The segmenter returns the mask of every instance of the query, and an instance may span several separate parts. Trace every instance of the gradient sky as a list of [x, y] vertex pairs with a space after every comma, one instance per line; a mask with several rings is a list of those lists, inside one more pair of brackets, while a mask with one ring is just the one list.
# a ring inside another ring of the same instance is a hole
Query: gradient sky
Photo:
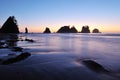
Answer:
[[0, 0], [0, 26], [2, 26], [6, 19], [10, 16], [15, 16], [18, 22], [18, 23], [20, 30], [20, 31], [24, 31], [24, 27], [28, 27], [29, 31], [32, 32], [40, 32], [44, 31], [45, 27], [49, 27], [52, 31], [53, 32], [57, 31], [61, 26], [68, 25], [73, 26], [73, 25], [79, 30], [77, 31], [81, 31], [82, 26], [87, 25], [89, 25], [91, 30], [91, 32], [94, 28], [98, 28], [101, 32], [120, 32], [120, 0]]

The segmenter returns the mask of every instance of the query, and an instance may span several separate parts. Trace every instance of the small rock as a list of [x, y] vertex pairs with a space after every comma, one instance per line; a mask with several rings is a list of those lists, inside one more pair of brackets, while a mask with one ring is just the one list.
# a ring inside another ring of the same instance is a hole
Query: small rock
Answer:
[[8, 59], [2, 62], [2, 65], [6, 65], [10, 64], [21, 61], [29, 57], [31, 54], [27, 52], [23, 53], [22, 53], [19, 55], [17, 57]]
[[92, 60], [83, 60], [82, 62], [89, 68], [94, 71], [97, 72], [110, 72], [103, 67], [103, 66]]

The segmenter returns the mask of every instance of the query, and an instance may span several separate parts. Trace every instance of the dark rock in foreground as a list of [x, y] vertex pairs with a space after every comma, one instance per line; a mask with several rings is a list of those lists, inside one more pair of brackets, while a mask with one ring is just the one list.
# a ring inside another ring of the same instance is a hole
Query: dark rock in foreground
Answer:
[[13, 47], [12, 50], [16, 52], [22, 52], [23, 48], [19, 47]]
[[30, 39], [25, 39], [25, 41], [32, 42], [34, 42], [34, 40]]
[[81, 33], [90, 33], [89, 26], [83, 26], [82, 29]]
[[96, 72], [105, 72], [103, 73], [110, 72], [103, 67], [103, 66], [92, 60], [85, 60], [83, 61], [82, 61], [87, 67]]
[[21, 61], [29, 57], [31, 54], [27, 52], [23, 53], [22, 53], [19, 55], [17, 57], [8, 59], [2, 62], [2, 65], [6, 65], [10, 64]]
[[46, 27], [45, 31], [42, 33], [51, 33], [50, 29]]
[[18, 24], [17, 26], [17, 21], [14, 16], [10, 16], [3, 25], [1, 29], [0, 28], [0, 33], [19, 33]]

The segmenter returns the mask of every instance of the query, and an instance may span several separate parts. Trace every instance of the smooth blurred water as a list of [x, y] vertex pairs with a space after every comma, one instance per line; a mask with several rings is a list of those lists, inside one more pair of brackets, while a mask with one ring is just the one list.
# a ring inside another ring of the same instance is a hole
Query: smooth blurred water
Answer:
[[25, 49], [30, 51], [33, 54], [53, 54], [63, 54], [72, 55], [76, 58], [81, 59], [91, 59], [95, 60], [100, 63], [105, 67], [113, 71], [120, 72], [120, 39], [120, 34], [101, 34], [103, 33], [97, 34], [84, 34], [80, 33], [66, 34], [59, 34], [55, 33], [53, 34], [49, 34], [33, 33], [34, 34], [30, 33], [32, 34], [20, 34], [19, 36], [23, 38], [33, 39], [36, 42], [30, 43], [32, 42], [26, 42], [20, 41], [16, 44], [18, 44], [18, 46], [25, 48]]

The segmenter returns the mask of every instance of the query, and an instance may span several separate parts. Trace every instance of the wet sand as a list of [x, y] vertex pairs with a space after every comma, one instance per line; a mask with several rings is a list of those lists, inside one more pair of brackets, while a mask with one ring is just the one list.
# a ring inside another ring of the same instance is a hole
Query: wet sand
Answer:
[[19, 62], [7, 65], [0, 65], [0, 80], [120, 80], [116, 77], [112, 76], [108, 74], [102, 73], [98, 73], [90, 69], [84, 65], [81, 61], [77, 61], [77, 57], [76, 59], [73, 55], [63, 54], [32, 54], [31, 56], [24, 60]]
[[[112, 71], [102, 64], [106, 64], [104, 63], [99, 63], [99, 61], [95, 55], [90, 53], [97, 52], [95, 51], [91, 51], [85, 46], [82, 47], [77, 45], [71, 48], [69, 43], [67, 43], [66, 44], [61, 46], [61, 43], [53, 43], [57, 40], [59, 41], [61, 39], [56, 39], [58, 36], [57, 34], [57, 37], [54, 37], [55, 39], [51, 38], [51, 37], [43, 38], [43, 35], [42, 38], [44, 39], [38, 40], [41, 42], [39, 43], [36, 41], [31, 43], [31, 39], [26, 41], [26, 40], [23, 41], [13, 42], [14, 40], [13, 39], [9, 40], [11, 44], [10, 45], [8, 41], [9, 46], [2, 46], [0, 50], [0, 80], [120, 80], [120, 75], [119, 71], [117, 72]], [[26, 53], [26, 52], [30, 53], [30, 55], [28, 54], [25, 58], [23, 54], [21, 58], [21, 54], [23, 53]], [[105, 61], [105, 56], [99, 57], [99, 59]], [[85, 53], [89, 53], [89, 55], [93, 55], [95, 57], [90, 56], [88, 57], [84, 55], [88, 55]], [[61, 40], [63, 40], [62, 43], [66, 43], [64, 41], [65, 40], [66, 42], [66, 37]], [[1, 39], [1, 44], [6, 43], [3, 39], [3, 42]], [[80, 53], [77, 55], [75, 55], [76, 53], [75, 54], [76, 51]], [[83, 60], [90, 60], [90, 63], [85, 61]], [[50, 43], [46, 43], [51, 39], [52, 39]], [[91, 62], [91, 59], [92, 61], [96, 60], [94, 61], [97, 63]], [[97, 55], [98, 53], [100, 54], [98, 48]], [[5, 62], [7, 62], [7, 64], [2, 64]], [[102, 51], [103, 48], [99, 48], [101, 49], [100, 51]], [[84, 51], [80, 51], [84, 49], [85, 49]], [[79, 54], [84, 54], [83, 56]], [[69, 49], [68, 47], [67, 49], [68, 45], [69, 44]], [[76, 41], [80, 41], [82, 40], [78, 40]], [[9, 62], [9, 59], [10, 60], [12, 61]], [[19, 46], [16, 45], [19, 44]], [[61, 47], [59, 48], [60, 45]], [[110, 59], [112, 62], [111, 58]], [[74, 50], [75, 48], [75, 52]]]

